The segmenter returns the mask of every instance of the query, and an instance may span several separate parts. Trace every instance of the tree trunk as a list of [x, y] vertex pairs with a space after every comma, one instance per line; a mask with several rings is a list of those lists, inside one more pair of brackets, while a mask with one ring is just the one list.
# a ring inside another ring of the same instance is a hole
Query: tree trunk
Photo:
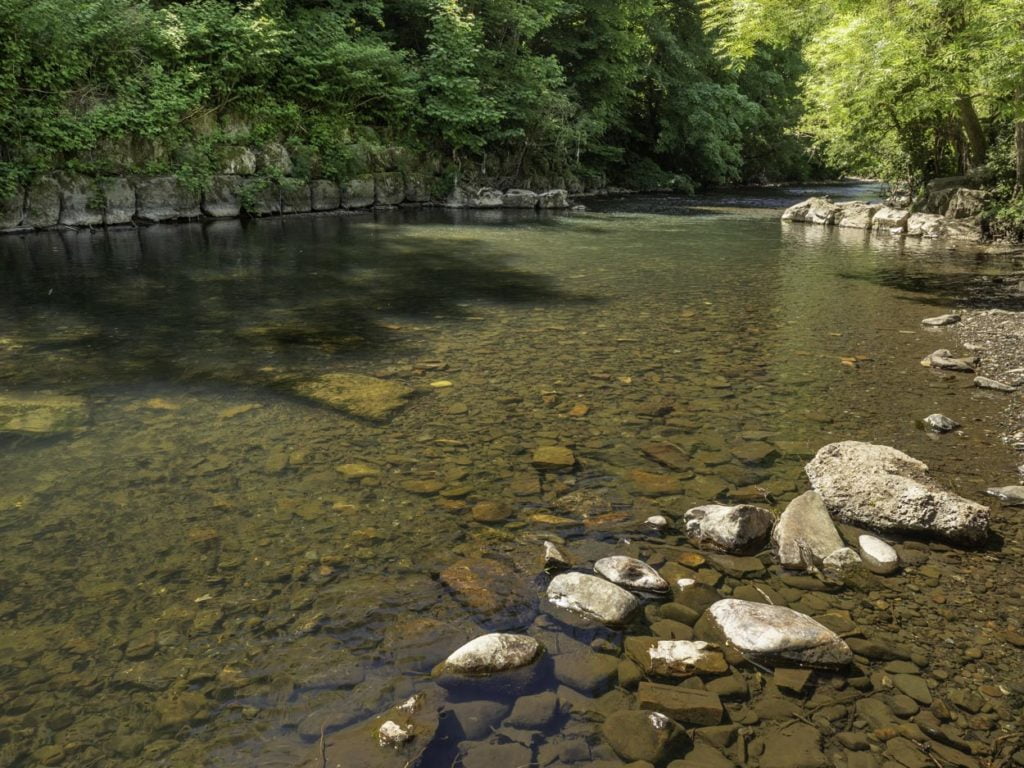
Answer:
[[1015, 194], [1019, 196], [1024, 194], [1024, 118], [1015, 122], [1015, 148], [1016, 170], [1016, 185]]
[[957, 98], [957, 105], [964, 128], [968, 138], [971, 164], [976, 167], [984, 164], [987, 153], [987, 142], [983, 128], [972, 103], [970, 96], [962, 95]]

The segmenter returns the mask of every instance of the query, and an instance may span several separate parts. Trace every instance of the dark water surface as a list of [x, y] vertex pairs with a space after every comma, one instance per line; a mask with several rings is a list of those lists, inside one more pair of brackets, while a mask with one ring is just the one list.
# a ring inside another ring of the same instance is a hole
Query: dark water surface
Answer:
[[[945, 484], [975, 499], [986, 485], [1013, 475], [1014, 458], [997, 438], [1000, 399], [918, 365], [921, 357], [951, 341], [919, 320], [957, 307], [965, 277], [1007, 269], [1000, 261], [930, 244], [778, 221], [784, 192], [681, 200], [669, 197], [595, 202], [591, 213], [528, 216], [427, 210], [359, 216], [310, 216], [0, 238], [0, 394], [34, 392], [85, 397], [88, 425], [59, 437], [0, 436], [0, 766], [315, 765], [320, 736], [387, 708], [423, 685], [433, 664], [484, 628], [548, 628], [535, 622], [542, 539], [561, 536], [587, 557], [613, 551], [635, 552], [649, 513], [675, 513], [718, 497], [784, 503], [807, 488], [801, 466], [820, 445], [844, 438], [889, 443], [928, 463]], [[417, 395], [385, 424], [368, 423], [295, 397], [280, 384], [338, 370], [401, 380]], [[520, 579], [486, 612], [435, 578], [454, 560], [483, 555], [497, 559]], [[584, 527], [537, 517], [577, 487], [606, 493], [614, 512]], [[543, 443], [570, 446], [580, 463], [573, 474], [540, 474], [530, 464], [532, 450]], [[691, 458], [689, 470], [671, 472], [646, 459], [639, 446], [653, 439], [671, 441]], [[967, 424], [963, 434], [935, 439], [914, 421], [939, 410]], [[508, 502], [513, 512], [505, 523], [476, 523], [469, 510], [480, 501]], [[639, 487], [635, 470], [669, 475], [681, 484], [670, 496]], [[335, 469], [344, 464], [368, 464], [376, 474], [352, 479]], [[742, 458], [767, 444], [770, 451], [755, 463]]]

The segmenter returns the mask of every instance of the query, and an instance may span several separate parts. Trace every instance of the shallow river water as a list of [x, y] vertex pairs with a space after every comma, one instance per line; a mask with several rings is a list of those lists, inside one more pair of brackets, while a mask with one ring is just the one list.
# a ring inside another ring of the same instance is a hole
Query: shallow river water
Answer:
[[[954, 341], [919, 321], [963, 305], [963, 279], [1010, 269], [1006, 262], [954, 248], [779, 221], [778, 199], [752, 195], [687, 201], [667, 197], [599, 201], [586, 214], [516, 215], [428, 210], [39, 234], [0, 238], [0, 394], [33, 392], [85, 398], [89, 417], [72, 432], [48, 437], [0, 436], [0, 766], [318, 766], [323, 739], [406, 698], [428, 681], [432, 665], [487, 628], [579, 637], [542, 612], [541, 541], [564, 541], [581, 563], [614, 551], [665, 561], [643, 519], [720, 499], [759, 502], [778, 510], [808, 487], [802, 466], [823, 443], [856, 438], [893, 445], [926, 462], [944, 485], [979, 501], [986, 486], [1016, 483], [1015, 456], [998, 438], [1003, 396], [971, 390], [968, 379], [920, 367], [921, 357]], [[809, 612], [843, 608], [922, 647], [942, 646], [931, 660], [935, 685], [997, 686], [1020, 678], [1021, 651], [998, 641], [998, 632], [1020, 624], [1020, 531], [1011, 510], [994, 505], [994, 527], [1005, 541], [978, 554], [921, 546], [934, 572], [909, 570], [884, 594], [794, 598]], [[292, 384], [334, 372], [358, 373], [403, 383], [414, 394], [383, 421], [367, 421], [297, 396]], [[571, 737], [594, 749], [582, 764], [618, 764], [598, 735], [596, 715], [567, 714], [531, 735], [533, 753]], [[568, 473], [539, 472], [530, 460], [543, 444], [569, 447], [578, 462]], [[937, 438], [916, 422], [936, 410], [962, 421], [964, 431]], [[556, 500], [582, 488], [607, 505], [588, 517]], [[652, 441], [673, 445], [685, 459], [667, 468], [641, 450]], [[462, 584], [446, 568], [483, 558], [495, 568]], [[995, 741], [1002, 719], [986, 730], [960, 723], [966, 739]], [[453, 765], [456, 746], [427, 766]], [[719, 586], [727, 594], [740, 584], [730, 575]], [[974, 642], [982, 656], [961, 656]]]

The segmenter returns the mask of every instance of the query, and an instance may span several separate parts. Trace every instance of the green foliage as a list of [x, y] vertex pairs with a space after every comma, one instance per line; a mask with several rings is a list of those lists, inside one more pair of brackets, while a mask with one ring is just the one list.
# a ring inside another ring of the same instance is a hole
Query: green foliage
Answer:
[[[728, 70], [711, 52], [715, 41], [703, 31], [695, 0], [178, 0], [0, 0], [0, 194], [47, 171], [64, 170], [100, 175], [173, 172], [198, 189], [239, 149], [283, 142], [294, 160], [296, 174], [342, 179], [394, 165], [397, 147], [449, 180], [470, 176], [536, 184], [578, 179], [661, 179], [656, 187], [805, 174], [799, 143], [792, 130], [801, 110], [792, 82], [771, 78], [779, 60], [766, 53], [739, 74]], [[789, 161], [768, 161], [768, 146], [789, 141]]]

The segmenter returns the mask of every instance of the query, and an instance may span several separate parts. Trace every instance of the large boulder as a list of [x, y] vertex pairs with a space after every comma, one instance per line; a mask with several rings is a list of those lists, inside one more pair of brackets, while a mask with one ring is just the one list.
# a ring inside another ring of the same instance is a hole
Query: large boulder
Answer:
[[295, 213], [304, 213], [312, 210], [311, 191], [308, 184], [289, 179], [282, 183], [280, 188], [281, 212], [286, 214]]
[[950, 219], [969, 219], [974, 218], [981, 214], [988, 196], [988, 192], [978, 189], [958, 188], [952, 196], [945, 213], [946, 217]]
[[855, 202], [837, 204], [834, 219], [834, 225], [840, 227], [866, 230], [871, 229], [873, 217], [882, 206], [881, 205], [857, 201]]
[[954, 177], [942, 177], [933, 179], [926, 184], [926, 192], [923, 210], [929, 213], [941, 215], [945, 214], [952, 196], [956, 193], [957, 189], [969, 182], [967, 176], [958, 176]]
[[552, 189], [538, 195], [538, 207], [542, 209], [565, 209], [570, 207], [567, 190], [563, 189]]
[[768, 510], [751, 505], [730, 506], [711, 504], [690, 509], [683, 516], [685, 533], [691, 543], [699, 547], [729, 554], [743, 554], [760, 550], [766, 543], [775, 519]]
[[626, 590], [610, 582], [596, 576], [574, 572], [559, 574], [550, 583], [547, 590], [547, 598], [553, 605], [571, 612], [578, 613], [602, 623], [615, 626], [626, 624], [641, 605], [639, 599]]
[[811, 484], [833, 516], [842, 521], [879, 530], [932, 535], [955, 542], [978, 544], [988, 537], [989, 509], [938, 487], [928, 473], [928, 466], [891, 447], [855, 441], [845, 441], [824, 446], [805, 468]]
[[137, 205], [137, 216], [144, 221], [158, 222], [186, 218], [195, 218], [201, 215], [200, 196], [174, 176], [157, 176], [140, 179], [136, 185]]
[[335, 182], [324, 179], [317, 179], [310, 182], [311, 200], [311, 206], [313, 211], [326, 211], [335, 210], [341, 207], [341, 190], [339, 185]]
[[772, 541], [778, 561], [784, 568], [816, 571], [820, 569], [824, 560], [845, 545], [832, 519], [819, 494], [809, 490], [789, 503], [772, 532]]
[[404, 405], [414, 391], [399, 382], [353, 373], [340, 372], [324, 374], [316, 378], [295, 383], [291, 386], [298, 395], [356, 417], [372, 421], [385, 421]]
[[286, 147], [276, 142], [271, 142], [264, 146], [257, 157], [257, 170], [264, 172], [267, 176], [292, 176], [294, 164]]
[[503, 199], [503, 206], [507, 208], [526, 209], [533, 209], [538, 207], [539, 201], [539, 196], [533, 191], [522, 189], [510, 189], [505, 192]]
[[504, 196], [500, 190], [489, 187], [472, 187], [456, 186], [445, 202], [445, 207], [478, 209], [497, 208], [502, 207]]
[[911, 237], [936, 238], [941, 237], [943, 233], [943, 227], [944, 221], [942, 215], [927, 213], [912, 213], [908, 219], [906, 225], [906, 234]]
[[226, 150], [221, 170], [221, 173], [225, 175], [240, 175], [244, 176], [255, 175], [257, 168], [257, 158], [255, 153], [251, 149], [244, 147], [237, 147]]
[[375, 178], [375, 204], [380, 205], [396, 205], [404, 202], [406, 191], [405, 179], [401, 172], [379, 173]]
[[884, 206], [877, 211], [872, 220], [872, 228], [877, 232], [881, 232], [900, 233], [905, 231], [907, 222], [910, 216], [910, 211], [905, 209], [896, 208]]
[[127, 178], [121, 177], [114, 177], [100, 181], [103, 198], [103, 223], [107, 226], [128, 224], [132, 222], [136, 212], [137, 204], [135, 188]]
[[94, 179], [79, 175], [72, 176], [68, 175], [61, 178], [61, 199], [59, 223], [63, 226], [82, 227], [92, 227], [102, 225], [103, 221], [103, 202], [101, 193]]
[[828, 225], [833, 224], [839, 206], [824, 198], [820, 197], [813, 197], [796, 204], [787, 209], [782, 216], [782, 221], [789, 221]]
[[628, 589], [646, 592], [665, 593], [670, 592], [670, 585], [656, 570], [642, 561], [631, 557], [617, 555], [599, 559], [594, 566], [595, 572], [617, 585]]
[[240, 196], [242, 185], [242, 177], [235, 175], [215, 175], [211, 179], [204, 192], [201, 207], [203, 213], [207, 216], [215, 218], [234, 218], [240, 215], [242, 205]]
[[751, 661], [768, 666], [799, 666], [828, 669], [846, 667], [852, 660], [852, 653], [848, 645], [833, 631], [806, 615], [785, 607], [734, 599], [725, 599], [712, 604], [694, 627], [698, 636], [730, 647]]
[[12, 230], [21, 227], [24, 217], [25, 203], [26, 197], [25, 190], [19, 187], [11, 194], [0, 199], [0, 231], [7, 230]]
[[61, 196], [60, 185], [54, 177], [46, 176], [37, 179], [29, 185], [26, 192], [25, 211], [23, 226], [35, 228], [44, 228], [57, 226], [59, 220], [61, 204]]
[[266, 216], [279, 215], [282, 211], [281, 187], [278, 183], [264, 178], [247, 179], [243, 188], [243, 208], [247, 214], [254, 216]]
[[350, 180], [341, 186], [341, 207], [348, 209], [368, 208], [375, 203], [375, 182], [373, 176], [362, 176]]

